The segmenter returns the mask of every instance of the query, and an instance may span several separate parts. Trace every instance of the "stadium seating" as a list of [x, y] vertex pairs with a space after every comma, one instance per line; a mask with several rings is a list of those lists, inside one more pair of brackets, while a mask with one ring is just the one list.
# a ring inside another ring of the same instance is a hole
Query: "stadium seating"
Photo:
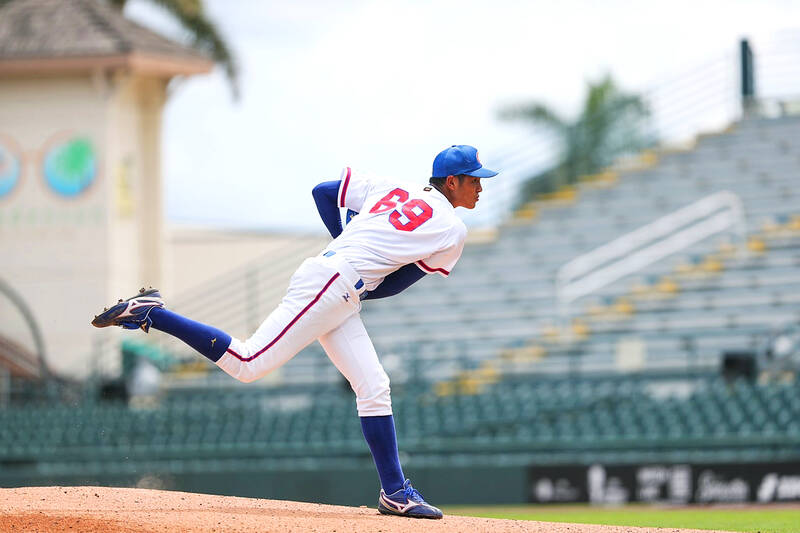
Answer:
[[[495, 359], [507, 349], [541, 343], [548, 355], [531, 362], [527, 371], [563, 370], [569, 363], [551, 361], [560, 353], [580, 351], [582, 363], [591, 368], [612, 364], [616, 344], [632, 335], [645, 343], [646, 368], [656, 368], [667, 359], [716, 368], [725, 349], [757, 346], [771, 330], [799, 321], [800, 302], [792, 289], [800, 283], [797, 260], [800, 243], [800, 226], [794, 193], [800, 148], [800, 120], [792, 118], [751, 120], [740, 123], [728, 133], [703, 137], [693, 150], [663, 155], [653, 168], [621, 173], [612, 187], [579, 187], [574, 203], [538, 204], [535, 219], [506, 225], [494, 243], [468, 247], [448, 281], [430, 290], [439, 279], [418, 284], [389, 302], [371, 302], [362, 313], [375, 343], [383, 352], [396, 352], [405, 335], [434, 345], [436, 351], [448, 343], [470, 338], [472, 344], [458, 354], [462, 362]], [[556, 315], [554, 284], [556, 270], [572, 258], [721, 189], [736, 193], [744, 204], [749, 242], [735, 244], [735, 235], [713, 237], [598, 292], [578, 304], [588, 337], [570, 345]], [[425, 297], [427, 316], [404, 311]]]
[[[441, 396], [424, 387], [396, 395], [394, 411], [403, 451], [421, 457], [454, 453], [481, 456], [499, 451], [523, 461], [548, 453], [610, 455], [627, 461], [657, 452], [686, 460], [696, 452], [715, 452], [737, 456], [792, 453], [800, 443], [800, 389], [794, 384], [758, 384], [744, 380], [727, 381], [714, 373], [658, 373], [654, 374], [585, 376], [502, 380], [485, 388], [482, 393]], [[131, 409], [127, 406], [89, 403], [75, 407], [23, 408], [0, 410], [0, 463], [9, 464], [30, 462], [66, 466], [90, 459], [96, 463], [134, 460], [195, 461], [253, 456], [276, 459], [303, 457], [318, 461], [361, 456], [366, 452], [351, 395], [339, 388], [316, 390], [304, 388], [217, 391], [211, 395], [207, 390], [175, 392], [150, 409]]]
[[[795, 194], [800, 153], [800, 118], [749, 119], [725, 134], [703, 137], [692, 151], [663, 154], [652, 168], [617, 173], [609, 183], [586, 182], [563, 199], [543, 201], [502, 227], [495, 241], [468, 246], [449, 280], [426, 279], [393, 299], [364, 303], [363, 318], [393, 383], [393, 405], [401, 447], [412, 464], [478, 462], [530, 465], [537, 462], [758, 460], [796, 457], [800, 444], [800, 388], [791, 373], [761, 381], [721, 374], [724, 353], [739, 350], [762, 356], [766, 340], [779, 329], [800, 323], [800, 213]], [[167, 374], [166, 389], [159, 397], [129, 404], [86, 398], [61, 406], [14, 406], [0, 409], [0, 464], [52, 473], [128, 471], [135, 468], [177, 471], [199, 461], [206, 470], [255, 461], [264, 468], [312, 468], [327, 461], [368, 461], [352, 394], [319, 347], [314, 344], [281, 369], [279, 381], [242, 386], [216, 370], [198, 382]], [[710, 238], [578, 301], [567, 324], [557, 313], [554, 288], [556, 270], [572, 258], [721, 189], [735, 192], [743, 200], [748, 228], [744, 243], [727, 234]], [[175, 365], [148, 347], [129, 346], [129, 357], [145, 356], [158, 364]]]

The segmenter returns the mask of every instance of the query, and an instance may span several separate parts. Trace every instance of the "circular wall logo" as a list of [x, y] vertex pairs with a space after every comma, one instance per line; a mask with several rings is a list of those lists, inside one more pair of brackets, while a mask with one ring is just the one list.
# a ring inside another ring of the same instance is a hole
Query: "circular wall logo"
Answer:
[[64, 141], [58, 142], [50, 146], [45, 153], [43, 168], [45, 180], [50, 187], [59, 194], [69, 197], [76, 196], [84, 191], [95, 179], [97, 172], [97, 159], [93, 148], [88, 138], [74, 137]]
[[12, 191], [18, 182], [21, 174], [21, 159], [18, 153], [15, 151], [10, 143], [0, 138], [0, 198], [6, 195]]

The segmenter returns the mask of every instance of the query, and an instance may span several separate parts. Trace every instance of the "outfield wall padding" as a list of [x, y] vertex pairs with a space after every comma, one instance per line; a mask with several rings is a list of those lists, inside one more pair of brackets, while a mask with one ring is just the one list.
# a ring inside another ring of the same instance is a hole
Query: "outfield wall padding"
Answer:
[[[405, 473], [426, 498], [438, 505], [467, 504], [572, 503], [585, 502], [603, 505], [635, 502], [675, 504], [800, 502], [800, 462], [777, 463], [734, 463], [606, 465], [504, 466], [409, 468]], [[94, 485], [150, 488], [214, 494], [348, 505], [374, 506], [380, 489], [375, 469], [366, 467], [295, 470], [203, 471], [201, 467], [192, 472], [164, 472], [144, 469], [126, 474], [69, 474], [53, 475], [32, 469], [25, 471], [0, 467], [0, 487], [56, 485]]]

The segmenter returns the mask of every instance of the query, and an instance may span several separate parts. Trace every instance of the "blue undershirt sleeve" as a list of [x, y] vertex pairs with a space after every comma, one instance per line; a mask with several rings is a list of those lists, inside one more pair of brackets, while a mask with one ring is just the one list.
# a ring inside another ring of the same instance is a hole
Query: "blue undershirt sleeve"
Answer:
[[323, 182], [319, 184], [312, 190], [312, 194], [321, 218], [326, 227], [333, 238], [338, 237], [343, 231], [339, 209], [337, 204], [338, 198], [338, 193], [341, 182], [341, 180]]
[[392, 296], [401, 292], [426, 275], [422, 270], [413, 263], [404, 266], [385, 277], [382, 283], [373, 291], [369, 291], [363, 300], [378, 299]]

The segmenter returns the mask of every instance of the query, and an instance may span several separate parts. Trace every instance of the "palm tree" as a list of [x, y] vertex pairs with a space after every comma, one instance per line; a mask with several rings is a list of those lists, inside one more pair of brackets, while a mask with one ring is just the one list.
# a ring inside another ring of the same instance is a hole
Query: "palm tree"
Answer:
[[[194, 46], [210, 54], [215, 62], [223, 67], [230, 84], [234, 99], [238, 99], [240, 93], [237, 62], [230, 50], [229, 46], [220, 34], [215, 24], [207, 18], [203, 4], [203, 0], [149, 0], [171, 14], [191, 36]], [[129, 0], [109, 0], [112, 5], [122, 11]]]
[[536, 102], [509, 107], [500, 112], [500, 118], [507, 120], [524, 120], [538, 127], [544, 127], [560, 138], [562, 147], [559, 164], [527, 180], [523, 185], [520, 203], [524, 203], [537, 194], [555, 191], [565, 185], [575, 183], [580, 176], [595, 173], [613, 163], [616, 158], [627, 153], [633, 153], [653, 144], [654, 140], [644, 133], [641, 121], [649, 115], [648, 109], [640, 96], [621, 92], [609, 74], [597, 82], [589, 82], [583, 108], [578, 118], [570, 122], [542, 103]]

